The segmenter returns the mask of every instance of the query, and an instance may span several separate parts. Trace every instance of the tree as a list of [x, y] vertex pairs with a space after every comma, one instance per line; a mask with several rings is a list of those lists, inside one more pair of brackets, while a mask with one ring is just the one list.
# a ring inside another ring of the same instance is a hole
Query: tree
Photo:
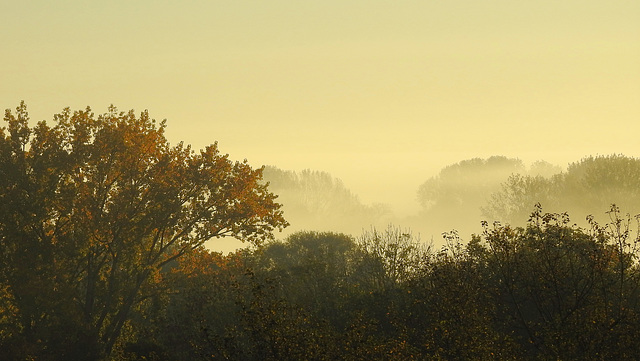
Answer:
[[351, 237], [337, 234], [305, 232], [292, 235], [284, 242], [273, 242], [254, 250], [243, 250], [225, 257], [202, 249], [189, 254], [175, 262], [171, 270], [163, 274], [169, 292], [160, 300], [166, 304], [155, 314], [151, 313], [139, 319], [157, 319], [157, 327], [147, 321], [139, 323], [138, 338], [131, 349], [140, 357], [153, 351], [163, 359], [180, 360], [216, 359], [239, 360], [332, 360], [339, 356], [339, 342], [342, 332], [334, 332], [334, 323], [347, 323], [340, 305], [344, 298], [345, 258], [353, 246]]
[[89, 108], [73, 112], [68, 108], [54, 117], [54, 126], [42, 121], [30, 128], [26, 105], [22, 102], [14, 114], [8, 109], [5, 114], [6, 127], [0, 131], [0, 290], [8, 294], [18, 323], [10, 333], [0, 332], [2, 345], [12, 345], [5, 352], [23, 357], [85, 359], [106, 358], [118, 343], [133, 309], [154, 290], [154, 278], [163, 266], [213, 238], [230, 236], [256, 244], [273, 237], [272, 231], [287, 226], [275, 197], [261, 181], [262, 169], [253, 170], [246, 162], [233, 162], [220, 153], [216, 143], [197, 153], [181, 143], [171, 147], [164, 135], [166, 122], [156, 123], [145, 110], [137, 118], [134, 112], [120, 112], [112, 105], [107, 113], [96, 117]]
[[388, 215], [389, 211], [386, 206], [380, 204], [366, 205], [344, 185], [342, 181], [332, 177], [329, 173], [316, 171], [306, 170], [299, 172], [285, 171], [272, 166], [266, 166], [264, 173], [264, 179], [269, 182], [270, 188], [280, 196], [279, 200], [283, 205], [283, 209], [294, 230], [338, 231], [353, 234], [360, 232], [364, 227], [374, 224]]
[[483, 215], [491, 221], [499, 221], [514, 225], [518, 222], [525, 222], [532, 208], [537, 203], [543, 204], [550, 209], [556, 209], [559, 200], [555, 196], [553, 179], [549, 179], [539, 176], [534, 177], [520, 174], [513, 174], [501, 186], [501, 190], [492, 194], [486, 206], [481, 208]]
[[419, 237], [415, 237], [409, 229], [404, 231], [400, 228], [390, 225], [383, 231], [379, 231], [374, 228], [370, 231], [366, 231], [357, 239], [357, 243], [360, 256], [358, 267], [353, 277], [357, 277], [359, 282], [377, 291], [383, 291], [393, 288], [400, 283], [410, 280], [415, 274], [420, 264], [429, 254], [431, 245], [422, 244]]
[[422, 264], [417, 276], [410, 282], [411, 300], [403, 323], [408, 326], [409, 341], [418, 347], [433, 360], [520, 360], [507, 333], [501, 333], [492, 326], [496, 311], [500, 306], [492, 297], [492, 285], [487, 281], [486, 257], [476, 244], [480, 241], [476, 235], [469, 244], [463, 244], [456, 232], [444, 233], [446, 245]]
[[354, 290], [350, 283], [356, 245], [351, 236], [337, 233], [325, 232], [312, 232], [306, 231], [293, 233], [283, 242], [271, 243], [258, 253], [256, 272], [260, 271], [264, 272], [282, 284], [288, 301], [309, 311], [318, 319], [328, 323], [333, 327], [341, 328], [345, 323], [344, 306], [345, 301]]
[[615, 206], [611, 211], [611, 222], [602, 227], [594, 223], [590, 232], [569, 224], [568, 214], [542, 213], [540, 205], [537, 205], [526, 228], [513, 228], [496, 224], [492, 230], [486, 224], [482, 242], [475, 244], [486, 266], [487, 287], [495, 297], [494, 303], [499, 305], [492, 319], [496, 320], [496, 328], [503, 333], [511, 335], [530, 358], [547, 360], [566, 359], [599, 360], [605, 359], [634, 360], [640, 356], [635, 341], [638, 336], [638, 297], [639, 288], [637, 266], [638, 237], [633, 238], [630, 229], [630, 219], [621, 219]]
[[418, 200], [425, 209], [433, 207], [458, 204], [463, 205], [477, 202], [476, 198], [485, 196], [484, 190], [496, 188], [507, 177], [513, 173], [523, 173], [525, 168], [521, 160], [499, 156], [494, 156], [487, 159], [476, 158], [463, 161], [443, 168], [437, 176], [431, 178], [421, 185], [418, 191]]
[[417, 198], [423, 209], [420, 220], [432, 229], [433, 234], [438, 234], [455, 228], [465, 237], [475, 230], [481, 215], [480, 207], [485, 204], [489, 195], [499, 190], [501, 184], [513, 173], [525, 173], [525, 166], [521, 160], [502, 156], [494, 156], [486, 159], [476, 158], [462, 161], [443, 168], [438, 175], [427, 180], [418, 189]]
[[562, 172], [562, 168], [556, 165], [550, 163], [543, 160], [539, 160], [532, 163], [527, 173], [527, 175], [534, 177], [538, 177], [549, 178], [553, 177], [553, 176]]
[[587, 227], [586, 216], [592, 214], [606, 220], [604, 212], [612, 203], [633, 214], [640, 213], [640, 191], [640, 159], [618, 155], [588, 157], [569, 165], [566, 172], [556, 174], [549, 178], [530, 175], [514, 175], [504, 182], [501, 189], [492, 194], [483, 210], [483, 215], [490, 220], [496, 220], [514, 225], [523, 226], [522, 221], [526, 219], [525, 214], [538, 202], [551, 212], [566, 212], [572, 215], [580, 226]]
[[252, 252], [246, 249], [225, 256], [201, 247], [171, 262], [161, 274], [161, 282], [164, 291], [147, 299], [132, 317], [133, 337], [126, 343], [124, 359], [171, 360], [208, 360], [212, 358], [233, 359], [246, 359], [252, 345], [246, 340], [250, 337], [243, 324], [243, 312], [241, 300], [251, 293], [245, 286], [248, 276], [248, 265]]

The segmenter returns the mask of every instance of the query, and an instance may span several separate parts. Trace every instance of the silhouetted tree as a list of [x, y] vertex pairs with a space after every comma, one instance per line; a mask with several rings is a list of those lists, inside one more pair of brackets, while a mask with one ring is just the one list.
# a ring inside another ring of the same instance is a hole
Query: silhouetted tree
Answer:
[[496, 225], [493, 229], [487, 228], [484, 234], [484, 251], [489, 277], [489, 290], [494, 290], [498, 306], [495, 318], [500, 333], [512, 335], [527, 358], [548, 360], [565, 359], [598, 360], [606, 359], [629, 360], [637, 359], [640, 355], [633, 340], [640, 331], [637, 326], [638, 314], [637, 238], [633, 239], [625, 227], [630, 225], [614, 214], [613, 222], [604, 227], [595, 225], [590, 233], [569, 224], [567, 214], [543, 214], [538, 204], [526, 229]]
[[68, 108], [54, 117], [53, 127], [43, 121], [30, 128], [26, 105], [22, 102], [15, 115], [8, 109], [5, 114], [6, 128], [0, 130], [0, 288], [5, 295], [2, 314], [11, 319], [13, 327], [3, 328], [0, 349], [17, 359], [96, 359], [108, 356], [121, 341], [132, 312], [149, 293], [155, 292], [155, 279], [163, 266], [212, 238], [230, 236], [257, 243], [272, 237], [272, 230], [286, 225], [274, 196], [261, 181], [261, 170], [254, 170], [245, 162], [233, 162], [219, 152], [215, 143], [198, 153], [182, 145], [170, 146], [164, 136], [165, 122], [158, 124], [145, 111], [137, 118], [133, 111], [124, 113], [111, 106], [108, 113], [96, 117], [89, 108], [72, 113]]

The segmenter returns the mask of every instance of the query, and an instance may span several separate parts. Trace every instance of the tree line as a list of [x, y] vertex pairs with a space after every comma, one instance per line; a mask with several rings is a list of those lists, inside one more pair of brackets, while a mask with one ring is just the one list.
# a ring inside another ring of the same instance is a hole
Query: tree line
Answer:
[[640, 159], [617, 154], [609, 155], [589, 156], [569, 164], [566, 169], [541, 160], [527, 166], [519, 159], [502, 156], [468, 159], [445, 167], [418, 187], [415, 198], [421, 209], [413, 216], [397, 217], [388, 206], [377, 204], [365, 205], [337, 179], [331, 177], [328, 173], [306, 170], [301, 172], [285, 171], [272, 166], [265, 169], [264, 178], [278, 195], [291, 226], [288, 230], [307, 230], [338, 231], [356, 236], [371, 225], [382, 227], [389, 223], [408, 225], [424, 237], [439, 242], [441, 233], [456, 229], [467, 241], [472, 233], [478, 233], [481, 220], [499, 221], [505, 224], [524, 226], [535, 203], [541, 203], [546, 211], [558, 213], [567, 212], [572, 216], [572, 221], [583, 227], [589, 227], [586, 217], [593, 214], [599, 221], [607, 221], [606, 211], [612, 203], [632, 214], [640, 213]]
[[638, 240], [634, 220], [623, 217], [615, 207], [610, 210], [611, 221], [603, 226], [594, 222], [589, 230], [570, 225], [566, 214], [549, 214], [535, 207], [525, 228], [485, 224], [482, 233], [464, 244], [455, 233], [445, 234], [446, 246], [440, 249], [427, 247], [408, 231], [393, 227], [380, 231], [373, 229], [356, 238], [343, 234], [327, 232], [298, 232], [281, 241], [272, 241], [261, 247], [225, 255], [199, 248], [169, 263], [154, 281], [154, 291], [135, 308], [111, 358], [123, 360], [474, 360], [636, 360], [640, 355], [636, 340], [640, 335], [640, 274], [638, 266]]
[[[262, 177], [264, 169], [253, 169], [245, 162], [231, 162], [214, 144], [197, 153], [184, 144], [170, 145], [164, 136], [165, 122], [155, 122], [147, 113], [121, 112], [114, 107], [97, 117], [90, 108], [72, 112], [69, 108], [54, 117], [52, 126], [43, 121], [31, 127], [25, 103], [5, 113], [6, 126], [0, 130], [0, 360], [440, 360], [640, 360], [636, 339], [640, 336], [640, 317], [637, 219], [623, 214], [617, 206], [610, 206], [605, 223], [588, 216], [586, 226], [574, 225], [567, 213], [545, 211], [538, 202], [524, 213], [528, 202], [542, 200], [560, 208], [581, 192], [603, 192], [581, 196], [578, 210], [593, 207], [610, 198], [631, 202], [637, 188], [636, 159], [619, 156], [587, 158], [554, 175], [505, 173], [508, 180], [494, 194], [485, 212], [522, 225], [483, 222], [478, 232], [465, 243], [456, 231], [443, 233], [443, 248], [424, 243], [410, 231], [392, 226], [362, 232], [358, 237], [335, 232], [297, 232], [277, 241], [272, 233], [288, 225], [277, 197]], [[421, 189], [426, 211], [444, 207], [450, 195], [466, 207], [477, 201], [473, 193], [455, 193], [462, 188], [443, 181], [472, 169], [479, 175], [488, 164], [501, 169], [518, 168], [518, 162], [498, 157], [454, 164]], [[322, 179], [328, 193], [351, 200], [351, 208], [378, 214], [378, 210], [364, 207], [342, 186], [323, 174], [280, 174], [301, 191], [314, 179]], [[226, 255], [205, 249], [204, 241], [228, 236], [244, 240], [255, 246]], [[317, 196], [303, 201], [327, 212], [331, 203]], [[478, 184], [481, 193], [496, 185]], [[539, 170], [554, 169], [540, 162]]]

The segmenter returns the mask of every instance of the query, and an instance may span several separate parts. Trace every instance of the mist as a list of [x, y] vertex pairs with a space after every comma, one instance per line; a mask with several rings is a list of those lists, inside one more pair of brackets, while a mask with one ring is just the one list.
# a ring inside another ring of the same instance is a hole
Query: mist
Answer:
[[[465, 159], [446, 166], [425, 179], [415, 181], [419, 186], [411, 192], [397, 184], [397, 192], [379, 193], [380, 200], [394, 198], [394, 204], [363, 201], [356, 190], [336, 176], [327, 172], [307, 169], [297, 171], [281, 169], [275, 166], [265, 167], [263, 176], [271, 191], [279, 196], [277, 201], [283, 205], [284, 214], [290, 226], [276, 236], [279, 240], [299, 231], [326, 231], [343, 233], [356, 237], [373, 229], [385, 229], [389, 224], [412, 233], [423, 242], [438, 247], [444, 245], [444, 233], [456, 232], [463, 241], [468, 241], [473, 234], [482, 234], [484, 221], [491, 225], [495, 222], [524, 228], [531, 214], [539, 203], [545, 213], [566, 213], [572, 223], [587, 229], [591, 226], [586, 218], [592, 215], [595, 222], [604, 223], [608, 222], [612, 204], [616, 205], [622, 215], [640, 213], [640, 159], [615, 154], [606, 156], [588, 156], [570, 163], [563, 167], [543, 160], [526, 163], [519, 159], [502, 156]], [[244, 246], [239, 243], [227, 243], [228, 250]], [[413, 193], [411, 198], [400, 196]], [[412, 204], [404, 209], [402, 204]]]
[[640, 1], [230, 1], [29, 1], [1, 1], [0, 43], [3, 47], [0, 99], [7, 110], [0, 131], [0, 360], [268, 360], [546, 359], [640, 359], [640, 240], [635, 216], [640, 211]]

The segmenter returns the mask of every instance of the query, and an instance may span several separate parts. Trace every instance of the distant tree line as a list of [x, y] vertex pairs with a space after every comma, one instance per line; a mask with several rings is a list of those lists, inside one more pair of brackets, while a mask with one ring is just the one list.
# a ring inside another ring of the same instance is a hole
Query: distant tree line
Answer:
[[352, 234], [357, 234], [370, 225], [379, 223], [389, 217], [391, 213], [387, 206], [380, 204], [367, 205], [362, 202], [359, 197], [347, 188], [340, 179], [334, 178], [328, 172], [315, 171], [307, 169], [298, 172], [287, 170], [283, 170], [273, 166], [265, 166], [263, 173], [264, 182], [268, 182], [270, 190], [279, 195], [278, 201], [283, 204], [283, 210], [293, 230], [328, 230]]
[[602, 210], [612, 203], [633, 214], [640, 213], [640, 159], [618, 155], [591, 156], [570, 164], [565, 172], [560, 172], [549, 177], [521, 174], [512, 174], [502, 183], [501, 188], [488, 199], [487, 205], [482, 208], [486, 218], [512, 224], [523, 224], [532, 205], [539, 202], [548, 210], [556, 212], [569, 212], [580, 225], [587, 226], [586, 217], [593, 214], [605, 215]]
[[388, 206], [378, 204], [366, 205], [338, 179], [325, 172], [306, 170], [299, 172], [281, 170], [272, 166], [265, 168], [264, 178], [283, 205], [283, 209], [291, 225], [289, 232], [304, 230], [325, 230], [357, 235], [372, 225], [397, 224], [410, 224], [411, 228], [420, 230], [423, 235], [439, 237], [441, 233], [455, 229], [466, 240], [478, 230], [481, 220], [499, 221], [505, 224], [524, 226], [529, 214], [536, 203], [540, 203], [549, 212], [568, 212], [572, 217], [572, 221], [583, 227], [588, 227], [586, 216], [594, 214], [599, 221], [606, 219], [605, 210], [613, 203], [633, 214], [640, 213], [640, 159], [615, 154], [587, 157], [568, 165], [566, 170], [544, 161], [537, 161], [527, 167], [520, 159], [501, 156], [468, 159], [448, 166], [419, 186], [416, 199], [422, 209], [417, 214], [402, 218], [396, 217]]

